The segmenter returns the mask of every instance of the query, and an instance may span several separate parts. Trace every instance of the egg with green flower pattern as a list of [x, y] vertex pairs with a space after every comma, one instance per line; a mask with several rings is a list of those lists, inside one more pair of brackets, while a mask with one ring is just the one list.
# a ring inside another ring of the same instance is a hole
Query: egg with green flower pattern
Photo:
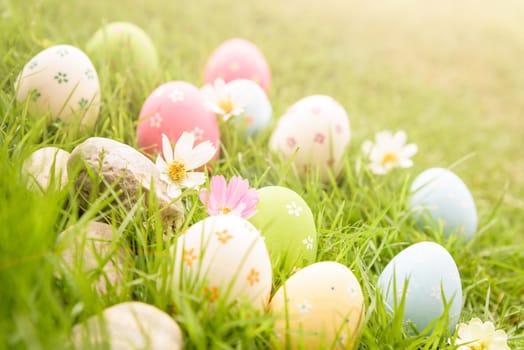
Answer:
[[27, 102], [30, 113], [38, 117], [49, 112], [51, 119], [59, 119], [67, 123], [78, 123], [83, 126], [92, 127], [95, 123], [99, 114], [100, 102], [100, 86], [97, 73], [90, 59], [78, 48], [68, 45], [57, 45], [43, 50], [35, 56], [24, 66], [15, 83], [16, 97], [19, 102]]

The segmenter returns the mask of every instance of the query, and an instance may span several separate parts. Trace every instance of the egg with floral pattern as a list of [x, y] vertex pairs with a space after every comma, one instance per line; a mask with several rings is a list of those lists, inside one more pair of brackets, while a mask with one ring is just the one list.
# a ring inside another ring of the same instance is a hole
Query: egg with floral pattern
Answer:
[[435, 231], [443, 231], [444, 235], [448, 236], [452, 234], [457, 234], [469, 238], [476, 232], [478, 221], [478, 216], [473, 196], [463, 181], [454, 173], [448, 169], [440, 168], [430, 168], [418, 175], [415, 179], [411, 187], [411, 195], [410, 208], [415, 219], [422, 228], [426, 226]]
[[143, 79], [157, 72], [159, 67], [159, 61], [157, 51], [152, 40], [141, 28], [134, 24], [126, 22], [113, 22], [105, 25], [95, 32], [86, 45], [86, 52], [95, 60], [101, 64], [110, 64], [112, 71], [116, 70], [122, 72], [129, 72]]
[[248, 220], [258, 229], [264, 238], [275, 270], [284, 273], [289, 273], [297, 268], [305, 266], [315, 261], [317, 249], [317, 234], [313, 215], [311, 210], [302, 197], [291, 189], [279, 186], [269, 186], [258, 189], [259, 201], [256, 208], [258, 212]]
[[213, 84], [216, 79], [220, 78], [227, 82], [237, 79], [248, 79], [253, 81], [260, 85], [268, 93], [271, 79], [271, 72], [268, 64], [263, 54], [257, 46], [248, 40], [237, 38], [224, 41], [210, 56], [205, 66], [204, 79], [206, 83]]
[[247, 303], [260, 310], [266, 306], [269, 299], [272, 282], [272, 271], [269, 255], [264, 240], [254, 226], [243, 218], [233, 215], [221, 215], [209, 217], [193, 225], [178, 238], [176, 243], [174, 265], [170, 282], [174, 294], [181, 291], [197, 295], [213, 304], [220, 303], [224, 306], [229, 306], [237, 302], [241, 305]]
[[140, 149], [154, 156], [162, 150], [162, 134], [166, 135], [173, 145], [179, 139], [183, 132], [190, 132], [194, 134], [195, 145], [208, 140], [214, 145], [217, 150], [215, 160], [218, 156], [220, 132], [215, 115], [208, 109], [203, 96], [199, 89], [189, 83], [181, 81], [172, 81], [164, 84], [155, 89], [151, 95], [145, 100], [139, 116], [139, 123], [137, 129], [137, 142]]
[[329, 179], [329, 172], [336, 176], [342, 168], [343, 158], [350, 141], [350, 126], [348, 117], [343, 107], [331, 97], [322, 95], [314, 95], [302, 99], [290, 107], [286, 113], [279, 120], [270, 140], [269, 147], [286, 161], [293, 160], [294, 168], [298, 174], [304, 176], [310, 172], [314, 175], [318, 172], [321, 179], [325, 181]]
[[365, 314], [365, 307], [363, 294], [359, 282], [352, 272], [345, 266], [337, 262], [325, 261], [310, 265], [292, 275], [277, 291], [270, 303], [270, 309], [276, 318], [275, 327], [275, 332], [283, 349], [357, 349], [359, 336], [364, 324]]
[[232, 80], [226, 85], [233, 96], [233, 99], [246, 101], [243, 107], [244, 113], [237, 117], [237, 118], [241, 120], [245, 126], [245, 129], [248, 136], [254, 135], [267, 128], [271, 121], [272, 117], [272, 106], [264, 90], [257, 84], [251, 80], [243, 79]]
[[16, 97], [19, 102], [27, 101], [30, 113], [39, 117], [49, 112], [51, 119], [59, 119], [67, 123], [77, 123], [82, 126], [93, 127], [98, 117], [100, 105], [100, 86], [97, 73], [90, 59], [78, 48], [68, 45], [57, 45], [44, 50], [29, 60], [15, 82]]
[[[429, 242], [419, 242], [408, 247], [395, 256], [388, 264], [380, 275], [378, 281], [378, 285], [384, 300], [386, 309], [391, 312], [400, 312], [394, 305], [400, 305], [403, 298], [405, 299], [403, 318], [405, 324], [412, 324], [420, 333], [429, 326], [433, 327], [440, 317], [447, 319], [450, 333], [454, 330], [459, 319], [462, 307], [462, 291], [460, 275], [456, 264], [453, 258], [446, 249], [437, 243]], [[445, 313], [445, 307], [449, 307], [449, 311]]]

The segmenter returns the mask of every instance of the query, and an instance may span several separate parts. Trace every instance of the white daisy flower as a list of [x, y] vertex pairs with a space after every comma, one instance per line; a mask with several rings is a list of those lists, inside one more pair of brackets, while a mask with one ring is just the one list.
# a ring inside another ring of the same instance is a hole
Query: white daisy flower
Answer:
[[363, 153], [368, 156], [371, 162], [368, 166], [373, 173], [380, 175], [388, 173], [391, 170], [396, 167], [407, 168], [412, 166], [413, 162], [410, 158], [416, 154], [418, 150], [416, 144], [406, 144], [406, 140], [407, 136], [405, 132], [401, 130], [394, 134], [388, 131], [383, 131], [376, 134], [375, 139], [375, 144], [371, 141], [365, 141], [362, 146]]
[[502, 330], [496, 330], [492, 322], [483, 322], [478, 318], [472, 318], [468, 324], [460, 323], [457, 327], [458, 336], [454, 345], [458, 346], [457, 350], [474, 350], [478, 349], [487, 350], [509, 350], [510, 348], [507, 344], [507, 334]]
[[244, 113], [244, 109], [249, 102], [244, 96], [237, 94], [233, 94], [224, 81], [220, 78], [215, 80], [213, 85], [209, 84], [205, 85], [201, 90], [205, 98], [208, 109], [214, 113], [222, 117], [224, 121], [226, 121], [233, 116], [239, 116]]
[[205, 182], [206, 178], [205, 173], [190, 171], [200, 167], [207, 163], [216, 154], [216, 149], [210, 141], [203, 142], [194, 147], [194, 134], [189, 132], [184, 132], [176, 143], [173, 150], [168, 137], [162, 133], [162, 143], [163, 157], [159, 155], [156, 161], [156, 166], [160, 173], [160, 179], [168, 184], [167, 191], [168, 196], [172, 199], [180, 196], [182, 188], [196, 188]]

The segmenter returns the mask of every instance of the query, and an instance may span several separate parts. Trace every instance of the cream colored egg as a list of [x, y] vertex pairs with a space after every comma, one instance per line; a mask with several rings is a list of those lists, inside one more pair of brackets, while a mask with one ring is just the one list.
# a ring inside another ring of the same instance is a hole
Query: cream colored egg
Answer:
[[22, 169], [24, 174], [28, 177], [28, 188], [31, 189], [40, 188], [43, 190], [47, 190], [52, 180], [56, 188], [61, 189], [67, 184], [68, 180], [67, 162], [70, 156], [70, 153], [59, 148], [53, 147], [44, 147], [34, 152], [24, 161]]
[[62, 258], [63, 265], [63, 269], [68, 273], [79, 271], [91, 279], [93, 286], [98, 293], [102, 294], [107, 292], [109, 285], [116, 289], [120, 287], [125, 268], [125, 258], [127, 255], [125, 249], [115, 242], [115, 233], [113, 227], [107, 224], [94, 221], [85, 226], [71, 227], [60, 234], [57, 240], [57, 248]]
[[52, 119], [60, 119], [68, 123], [79, 123], [83, 126], [94, 126], [99, 113], [100, 103], [100, 86], [96, 70], [88, 57], [78, 48], [68, 45], [57, 45], [44, 50], [32, 58], [24, 67], [16, 82], [15, 88], [18, 101], [24, 101], [29, 98], [29, 109], [32, 114], [40, 116], [50, 111]]
[[329, 170], [336, 176], [342, 167], [342, 159], [350, 141], [350, 127], [348, 117], [343, 107], [331, 97], [322, 95], [314, 95], [302, 99], [289, 108], [285, 115], [281, 117], [270, 139], [270, 149], [281, 155], [286, 160], [290, 160], [294, 157], [294, 166], [299, 175], [304, 175], [310, 171], [319, 172], [321, 179], [325, 180], [329, 179]]
[[81, 349], [96, 347], [101, 347], [113, 350], [130, 350], [139, 349], [162, 350], [167, 349], [174, 350], [183, 349], [183, 340], [182, 333], [177, 323], [168, 315], [154, 306], [139, 302], [125, 302], [105, 309], [100, 316], [94, 316], [88, 319], [85, 323], [75, 326], [73, 330], [73, 339], [76, 348]]
[[335, 262], [326, 261], [312, 264], [292, 275], [276, 293], [271, 301], [270, 308], [277, 318], [275, 325], [275, 331], [283, 348], [300, 349], [312, 349], [329, 348], [352, 349], [357, 347], [359, 334], [364, 322], [364, 297], [360, 286], [354, 274], [345, 266]]
[[235, 302], [242, 304], [246, 302], [259, 309], [263, 308], [268, 302], [272, 281], [272, 270], [269, 255], [263, 239], [260, 234], [251, 223], [240, 217], [229, 215], [222, 215], [209, 217], [193, 225], [183, 234], [177, 240], [173, 278], [171, 282], [174, 293], [181, 290], [195, 294], [212, 302], [222, 302], [228, 305]]

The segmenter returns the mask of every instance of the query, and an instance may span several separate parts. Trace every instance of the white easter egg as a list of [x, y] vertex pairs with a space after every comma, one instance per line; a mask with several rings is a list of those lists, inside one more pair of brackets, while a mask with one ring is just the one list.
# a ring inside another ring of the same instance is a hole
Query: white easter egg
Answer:
[[67, 163], [70, 156], [70, 153], [59, 148], [53, 147], [44, 147], [35, 151], [24, 161], [22, 169], [24, 173], [28, 178], [28, 188], [33, 189], [39, 187], [44, 190], [47, 190], [52, 180], [54, 182], [60, 190], [67, 184], [68, 180]]
[[155, 350], [168, 349], [177, 350], [183, 348], [183, 336], [178, 324], [167, 314], [154, 306], [139, 302], [124, 302], [105, 309], [100, 316], [93, 316], [84, 323], [77, 325], [73, 328], [73, 340], [77, 349], [94, 347], [115, 350], [148, 349]]
[[252, 224], [243, 218], [232, 215], [210, 216], [195, 224], [179, 237], [177, 241], [172, 283], [174, 294], [180, 289], [194, 293], [204, 292], [203, 296], [213, 303], [219, 301], [228, 305], [234, 302], [244, 303], [248, 302], [256, 308], [262, 309], [267, 303], [271, 289], [272, 279], [272, 270], [269, 255], [263, 239], [260, 234]]
[[270, 140], [270, 149], [280, 154], [285, 160], [289, 160], [296, 155], [294, 165], [297, 172], [303, 175], [311, 170], [320, 172], [321, 179], [325, 180], [329, 179], [328, 172], [332, 171], [336, 176], [341, 168], [344, 153], [350, 142], [350, 126], [347, 114], [342, 106], [331, 97], [322, 95], [314, 95], [302, 99], [290, 107], [286, 114], [280, 118]]
[[16, 82], [15, 88], [18, 101], [24, 101], [29, 98], [29, 109], [32, 114], [39, 115], [50, 112], [53, 119], [60, 119], [67, 123], [76, 122], [89, 127], [94, 125], [99, 114], [100, 102], [100, 86], [96, 70], [88, 57], [78, 48], [68, 45], [57, 45], [43, 50], [31, 59], [24, 67]]
[[305, 348], [310, 349], [331, 348], [352, 349], [358, 347], [358, 337], [364, 323], [364, 298], [359, 282], [351, 271], [344, 265], [334, 262], [326, 261], [310, 265], [292, 275], [276, 293], [269, 305], [276, 318], [275, 331], [280, 341], [282, 348], [300, 349]]
[[475, 203], [470, 191], [461, 179], [451, 171], [443, 168], [430, 168], [418, 175], [411, 187], [411, 197], [410, 208], [416, 221], [417, 221], [422, 228], [426, 222], [432, 229], [436, 230], [443, 229], [443, 233], [447, 236], [454, 234], [459, 234], [469, 238], [476, 232], [478, 222], [478, 218]]
[[384, 299], [388, 311], [395, 312], [395, 305], [399, 305], [405, 296], [405, 306], [403, 317], [405, 323], [411, 322], [419, 332], [423, 330], [444, 314], [446, 304], [450, 304], [449, 311], [445, 316], [449, 323], [449, 330], [453, 331], [459, 319], [462, 307], [462, 292], [460, 275], [456, 264], [449, 252], [443, 247], [436, 243], [430, 242], [421, 242], [412, 245], [402, 251], [391, 260], [379, 277], [378, 286]]
[[252, 135], [261, 131], [267, 127], [271, 121], [272, 113], [272, 106], [263, 88], [254, 81], [246, 79], [237, 79], [228, 83], [227, 86], [231, 93], [234, 100], [240, 100], [245, 103], [244, 110], [244, 114], [236, 118], [242, 119], [245, 125], [247, 135]]
[[95, 290], [100, 294], [105, 294], [109, 290], [113, 288], [117, 290], [122, 285], [122, 281], [126, 267], [126, 258], [129, 254], [119, 243], [114, 241], [116, 233], [111, 225], [104, 223], [94, 221], [85, 226], [80, 225], [70, 227], [59, 235], [57, 239], [57, 247], [62, 259], [62, 269], [66, 272], [65, 276], [79, 271], [90, 280]]

